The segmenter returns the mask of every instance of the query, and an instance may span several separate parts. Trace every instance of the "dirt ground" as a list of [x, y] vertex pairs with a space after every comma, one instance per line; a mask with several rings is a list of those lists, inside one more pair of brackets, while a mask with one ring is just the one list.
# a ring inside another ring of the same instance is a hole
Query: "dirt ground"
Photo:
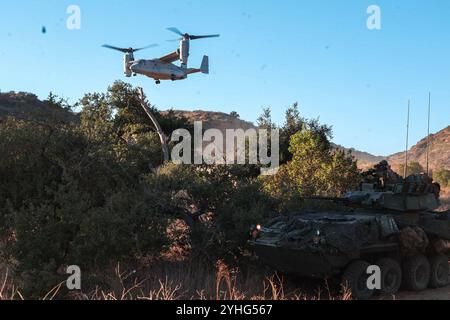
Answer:
[[404, 292], [399, 294], [394, 298], [397, 300], [450, 300], [450, 286], [447, 287], [438, 289], [427, 290], [419, 293], [409, 292]]
[[[388, 296], [378, 297], [379, 300], [450, 300], [450, 286], [445, 287], [437, 289], [431, 289], [420, 292], [401, 292], [394, 296]], [[450, 274], [449, 277], [450, 279]]]
[[450, 286], [438, 289], [431, 289], [420, 292], [401, 292], [394, 296], [385, 296], [375, 298], [378, 300], [412, 300], [416, 301], [425, 300], [450, 300]]

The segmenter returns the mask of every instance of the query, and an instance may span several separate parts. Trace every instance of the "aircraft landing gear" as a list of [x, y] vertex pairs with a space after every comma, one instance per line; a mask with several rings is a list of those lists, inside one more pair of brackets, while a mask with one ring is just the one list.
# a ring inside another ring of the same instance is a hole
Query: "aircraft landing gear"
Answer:
[[158, 86], [161, 82], [160, 80], [156, 80], [155, 82]]

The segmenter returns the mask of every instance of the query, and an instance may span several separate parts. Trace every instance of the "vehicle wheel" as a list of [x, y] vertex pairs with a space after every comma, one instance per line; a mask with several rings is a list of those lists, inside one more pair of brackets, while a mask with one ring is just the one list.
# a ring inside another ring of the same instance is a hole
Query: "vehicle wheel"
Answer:
[[447, 286], [449, 283], [449, 262], [447, 256], [441, 254], [437, 254], [430, 257], [431, 274], [429, 286], [432, 288], [439, 288]]
[[343, 272], [341, 285], [346, 289], [350, 290], [354, 299], [362, 300], [366, 300], [370, 299], [374, 295], [374, 291], [368, 288], [367, 284], [367, 280], [369, 276], [367, 273], [367, 270], [370, 264], [364, 261], [359, 260], [351, 263]]
[[403, 265], [403, 282], [406, 289], [413, 291], [419, 291], [423, 290], [427, 288], [430, 280], [430, 264], [425, 256], [421, 255], [417, 255], [413, 257], [406, 259]]
[[402, 272], [400, 264], [396, 260], [388, 258], [383, 258], [377, 261], [376, 265], [380, 267], [381, 271], [381, 288], [380, 292], [384, 294], [394, 294], [398, 292], [401, 286], [402, 282]]

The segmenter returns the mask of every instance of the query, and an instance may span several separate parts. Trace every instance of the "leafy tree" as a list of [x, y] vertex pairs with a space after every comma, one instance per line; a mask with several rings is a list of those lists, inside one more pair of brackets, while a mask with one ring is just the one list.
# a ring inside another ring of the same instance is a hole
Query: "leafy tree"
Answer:
[[237, 119], [241, 117], [240, 116], [236, 111], [232, 111], [230, 114], [230, 116]]
[[280, 163], [284, 164], [291, 160], [292, 160], [292, 153], [289, 152], [289, 146], [291, 137], [296, 133], [302, 130], [305, 126], [305, 120], [300, 115], [298, 107], [298, 103], [294, 103], [286, 112], [285, 117], [285, 123], [281, 129], [280, 136]]
[[[416, 162], [412, 161], [414, 162], [409, 162], [408, 165], [407, 175], [417, 175], [425, 172], [425, 169], [421, 166], [419, 162]], [[398, 171], [400, 175], [404, 175], [404, 170], [405, 166], [406, 165], [403, 164], [399, 165]]]
[[272, 119], [271, 112], [270, 108], [264, 108], [263, 111], [263, 113], [258, 117], [257, 122], [257, 126], [262, 129], [267, 129], [267, 130], [276, 128], [276, 126], [273, 122]]
[[52, 108], [58, 109], [59, 108], [64, 109], [70, 111], [72, 108], [73, 107], [69, 104], [67, 99], [61, 98], [56, 95], [52, 92], [50, 92], [46, 100], [42, 101]]
[[325, 179], [325, 175], [327, 171], [325, 167], [331, 158], [330, 151], [326, 140], [321, 139], [321, 137], [308, 130], [303, 130], [292, 136], [289, 151], [293, 154], [293, 159], [290, 166], [288, 166], [288, 173], [290, 178], [301, 194], [308, 196], [314, 195], [321, 191], [325, 191], [323, 183]]
[[433, 177], [434, 181], [435, 181], [441, 185], [441, 187], [450, 187], [450, 170], [443, 168], [433, 172]]
[[[25, 293], [30, 297], [40, 297], [63, 279], [56, 271], [66, 264], [78, 264], [84, 272], [126, 259], [137, 259], [145, 255], [158, 254], [167, 243], [166, 228], [171, 219], [163, 214], [168, 203], [162, 203], [158, 193], [149, 192], [142, 179], [143, 174], [150, 172], [149, 162], [159, 165], [161, 160], [159, 140], [153, 138], [155, 134], [144, 122], [144, 118], [135, 117], [129, 107], [137, 102], [128, 86], [123, 84], [117, 84], [106, 94], [88, 94], [81, 101], [82, 110], [78, 122], [64, 122], [51, 118], [44, 122], [38, 119], [20, 120], [9, 118], [0, 123], [0, 174], [2, 178], [0, 204], [0, 236], [5, 248], [1, 253], [14, 267]], [[52, 107], [58, 110], [63, 108], [56, 103]], [[48, 103], [54, 103], [53, 97]]]
[[[329, 126], [320, 124], [317, 119], [307, 119], [302, 117], [299, 110], [299, 104], [296, 102], [286, 110], [284, 123], [280, 130], [280, 134], [279, 138], [280, 142], [280, 163], [285, 164], [292, 160], [292, 154], [289, 149], [291, 138], [296, 133], [305, 129], [312, 131], [328, 143], [328, 142], [332, 135], [332, 130]], [[258, 126], [262, 128], [271, 129], [276, 128], [276, 126], [272, 121], [271, 112], [270, 108], [264, 108], [262, 114], [257, 121]]]
[[274, 202], [265, 194], [259, 181], [254, 178], [254, 168], [250, 166], [233, 165], [229, 166], [221, 165], [182, 165], [168, 164], [158, 169], [156, 173], [148, 175], [146, 179], [148, 186], [152, 193], [159, 194], [160, 201], [171, 204], [166, 206], [166, 214], [175, 218], [182, 218], [190, 228], [192, 248], [194, 252], [203, 254], [211, 259], [220, 257], [238, 259], [241, 255], [247, 244], [248, 229], [251, 224], [261, 223], [274, 214]]
[[331, 195], [341, 196], [348, 191], [356, 188], [358, 183], [359, 177], [359, 171], [357, 166], [357, 162], [351, 154], [352, 153], [341, 150], [333, 150], [331, 160], [327, 168], [327, 189], [326, 194]]
[[343, 151], [332, 150], [331, 146], [327, 138], [327, 129], [321, 133], [309, 129], [305, 129], [294, 134], [291, 138], [289, 150], [292, 154], [292, 160], [282, 167], [276, 175], [264, 179], [265, 189], [268, 193], [276, 197], [290, 198], [294, 198], [316, 195], [338, 196], [356, 186], [358, 178], [358, 171], [356, 162], [350, 154]]

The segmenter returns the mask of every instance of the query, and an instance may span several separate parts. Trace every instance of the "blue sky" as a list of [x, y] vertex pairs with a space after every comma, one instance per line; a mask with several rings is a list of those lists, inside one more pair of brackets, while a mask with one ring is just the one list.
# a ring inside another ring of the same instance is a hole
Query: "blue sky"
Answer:
[[[436, 132], [450, 124], [450, 1], [446, 0], [327, 0], [263, 0], [214, 0], [164, 1], [142, 0], [72, 0], [2, 1], [0, 8], [0, 90], [30, 91], [45, 99], [50, 90], [75, 102], [86, 92], [103, 91], [116, 79], [128, 80], [134, 85], [143, 86], [153, 104], [162, 109], [174, 108], [190, 110], [199, 109], [228, 112], [237, 111], [244, 120], [255, 121], [264, 106], [271, 106], [275, 122], [281, 123], [286, 107], [298, 100], [303, 116], [319, 119], [334, 127], [334, 142], [384, 156], [404, 149], [407, 99], [411, 99], [411, 143], [425, 136], [428, 92], [432, 92], [432, 131]], [[200, 65], [202, 54], [210, 55], [210, 76], [194, 75], [186, 81], [164, 82], [158, 87], [150, 78], [137, 77], [130, 80], [122, 77], [122, 58], [120, 53], [100, 48], [105, 43], [120, 46], [142, 46], [159, 42], [159, 47], [138, 53], [139, 58], [159, 57], [175, 49], [177, 44], [164, 41], [175, 36], [164, 29], [171, 26], [195, 34], [220, 33], [222, 38], [196, 41], [192, 46], [190, 62], [193, 66]], [[371, 3], [381, 7], [382, 30], [372, 32], [366, 28], [367, 8]], [[66, 29], [67, 6], [76, 3], [81, 9], [81, 30]], [[47, 34], [40, 33], [42, 26], [46, 26]]]

